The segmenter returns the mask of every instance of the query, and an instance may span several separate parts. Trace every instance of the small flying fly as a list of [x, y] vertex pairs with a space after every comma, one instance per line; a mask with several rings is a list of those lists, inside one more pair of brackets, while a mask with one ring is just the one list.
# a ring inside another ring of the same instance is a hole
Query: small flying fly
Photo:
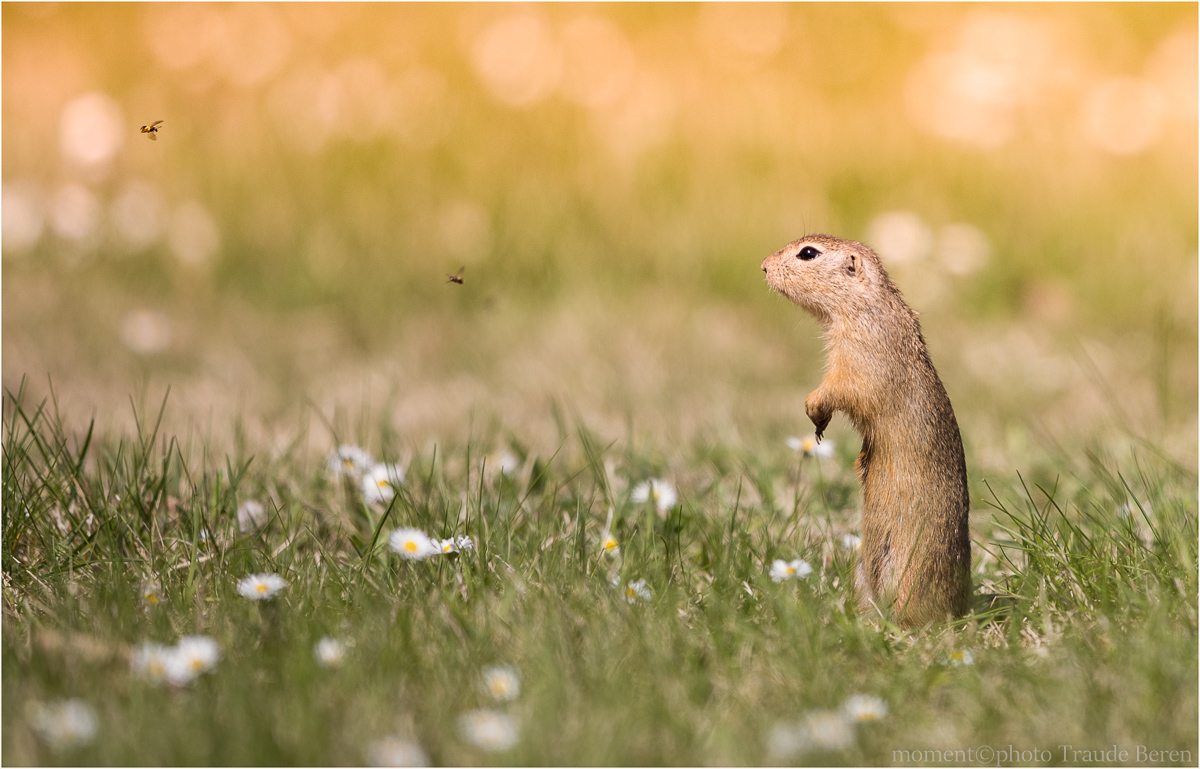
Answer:
[[140, 130], [143, 133], [147, 134], [151, 140], [156, 140], [157, 134], [160, 129], [161, 124], [163, 124], [164, 120], [157, 120], [151, 124], [142, 126]]
[[453, 283], [461, 285], [464, 284], [463, 272], [466, 270], [464, 265], [455, 275], [447, 275], [448, 278], [447, 283]]

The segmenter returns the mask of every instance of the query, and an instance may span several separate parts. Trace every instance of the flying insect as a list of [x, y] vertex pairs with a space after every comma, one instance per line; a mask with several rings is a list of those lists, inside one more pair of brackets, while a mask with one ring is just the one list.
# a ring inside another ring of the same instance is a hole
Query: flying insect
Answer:
[[158, 120], [148, 125], [143, 125], [140, 130], [143, 133], [147, 134], [151, 140], [157, 140], [157, 134], [160, 129], [161, 124], [163, 124], [164, 120]]

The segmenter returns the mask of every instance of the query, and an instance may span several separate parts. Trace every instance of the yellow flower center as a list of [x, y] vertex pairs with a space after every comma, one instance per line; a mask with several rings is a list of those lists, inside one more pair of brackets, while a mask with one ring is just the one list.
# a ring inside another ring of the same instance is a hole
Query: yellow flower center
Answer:
[[203, 661], [198, 658], [193, 658], [189, 664], [190, 668], [194, 671], [200, 671], [203, 667]]
[[796, 573], [796, 569], [791, 566], [789, 566], [785, 568], [785, 573], [789, 575], [792, 575]]
[[603, 546], [604, 550], [608, 551], [612, 551], [618, 547], [618, 543], [616, 539], [612, 537], [604, 539]]
[[164, 666], [161, 660], [157, 659], [153, 659], [147, 665], [147, 670], [152, 674], [156, 676], [164, 674], [165, 670]]
[[627, 586], [626, 591], [626, 598], [635, 598], [637, 594], [635, 590], [632, 586]]
[[406, 551], [415, 553], [418, 549], [417, 543], [411, 540], [406, 542], [405, 542], [403, 546]]
[[806, 438], [802, 443], [802, 450], [810, 453], [814, 451], [816, 447], [815, 439], [810, 438]]
[[382, 489], [385, 488], [390, 487], [390, 482], [385, 479], [381, 479], [377, 481], [377, 486]]
[[352, 459], [348, 458], [344, 458], [342, 461], [343, 466], [346, 470], [350, 470], [354, 468], [354, 463]]
[[144, 600], [148, 603], [152, 605], [156, 605], [159, 601], [159, 597], [155, 593], [151, 592], [147, 592], [144, 596]]
[[256, 592], [261, 594], [267, 592], [269, 588], [265, 583], [259, 583], [255, 588]]

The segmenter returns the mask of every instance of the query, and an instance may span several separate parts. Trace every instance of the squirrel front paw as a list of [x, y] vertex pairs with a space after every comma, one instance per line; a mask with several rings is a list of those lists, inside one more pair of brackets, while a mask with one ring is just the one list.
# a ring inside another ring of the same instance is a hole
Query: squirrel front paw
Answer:
[[805, 405], [807, 415], [813, 423], [815, 427], [815, 436], [818, 442], [822, 439], [824, 429], [828, 426], [833, 414], [833, 409], [821, 401], [817, 395], [816, 390], [807, 397]]

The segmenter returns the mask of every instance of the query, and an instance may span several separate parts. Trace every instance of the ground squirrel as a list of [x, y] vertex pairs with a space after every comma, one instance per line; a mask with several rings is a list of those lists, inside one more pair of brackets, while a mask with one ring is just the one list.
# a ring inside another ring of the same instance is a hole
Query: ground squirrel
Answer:
[[814, 315], [823, 326], [828, 360], [827, 372], [819, 387], [807, 396], [805, 405], [819, 441], [835, 410], [849, 416], [863, 440], [856, 467], [863, 490], [862, 540], [855, 587], [862, 607], [876, 606], [904, 625], [919, 625], [965, 614], [971, 593], [967, 471], [959, 429], [947, 394], [929, 356], [916, 313], [906, 304], [875, 253], [863, 244], [825, 235], [812, 235], [795, 241], [765, 259], [761, 266], [771, 287]]

